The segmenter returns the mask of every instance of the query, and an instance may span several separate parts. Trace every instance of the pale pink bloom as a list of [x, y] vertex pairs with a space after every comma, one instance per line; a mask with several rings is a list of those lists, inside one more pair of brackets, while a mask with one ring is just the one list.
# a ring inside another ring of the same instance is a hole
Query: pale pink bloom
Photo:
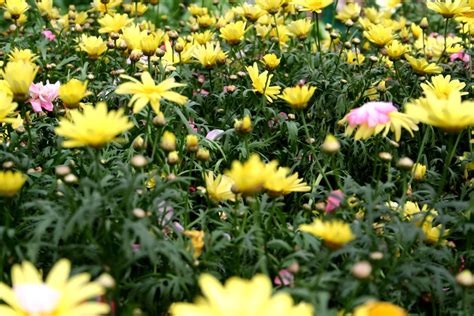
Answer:
[[469, 54], [465, 54], [464, 51], [459, 51], [461, 52], [454, 53], [450, 55], [450, 59], [452, 63], [453, 62], [456, 60], [461, 60], [466, 63], [468, 63], [470, 62], [470, 58]]
[[210, 131], [209, 131], [206, 136], [206, 139], [213, 141], [218, 139], [224, 132], [224, 131], [219, 129], [215, 129]]
[[325, 210], [326, 213], [329, 213], [333, 211], [339, 207], [344, 198], [344, 193], [340, 190], [334, 190], [328, 196], [326, 205]]
[[290, 286], [293, 285], [294, 281], [294, 276], [292, 272], [287, 269], [283, 269], [279, 271], [278, 276], [277, 275], [274, 279], [274, 284], [278, 286], [282, 286], [282, 285], [286, 286]]
[[50, 84], [48, 80], [45, 85], [41, 82], [36, 84], [32, 83], [29, 90], [31, 98], [27, 101], [31, 103], [32, 107], [35, 112], [42, 112], [43, 109], [50, 112], [53, 111], [53, 102], [58, 98], [59, 92], [60, 83], [56, 82], [55, 84]]
[[54, 33], [47, 29], [43, 30], [45, 31], [42, 31], [43, 36], [50, 41], [54, 41], [56, 39], [56, 35]]
[[176, 231], [181, 232], [183, 232], [185, 230], [183, 226], [178, 222], [174, 221], [176, 222], [173, 222], [174, 226], [176, 230]]
[[190, 117], [188, 121], [189, 125], [193, 131], [197, 133], [198, 132], [198, 128], [196, 126], [194, 120], [193, 122], [193, 118], [192, 120]]
[[390, 102], [369, 102], [358, 108], [352, 109], [350, 113], [346, 116], [350, 126], [353, 126], [366, 124], [370, 127], [374, 127], [380, 124], [384, 124], [390, 121], [389, 113], [397, 111], [397, 108]]

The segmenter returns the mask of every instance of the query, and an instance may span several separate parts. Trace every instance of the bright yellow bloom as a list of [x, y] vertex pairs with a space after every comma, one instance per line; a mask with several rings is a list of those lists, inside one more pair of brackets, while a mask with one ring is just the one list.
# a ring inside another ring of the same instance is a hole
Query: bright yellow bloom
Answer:
[[129, 105], [135, 104], [133, 108], [134, 113], [139, 113], [149, 102], [156, 114], [160, 113], [160, 101], [163, 99], [182, 105], [186, 103], [188, 99], [184, 96], [171, 90], [172, 89], [185, 86], [185, 84], [177, 83], [174, 78], [169, 78], [156, 85], [151, 75], [147, 72], [143, 72], [141, 76], [141, 82], [134, 78], [126, 75], [120, 76], [131, 81], [124, 83], [117, 87], [115, 92], [118, 94], [134, 94], [129, 103]]
[[194, 50], [193, 55], [201, 64], [201, 65], [207, 69], [210, 69], [216, 66], [217, 62], [221, 59], [226, 57], [226, 54], [222, 51], [219, 43], [215, 44], [210, 42], [205, 45], [200, 45], [196, 46]]
[[3, 91], [0, 91], [0, 123], [10, 123], [10, 124], [14, 123], [15, 119], [13, 118], [9, 118], [13, 112], [17, 107], [17, 103], [13, 102], [13, 96]]
[[235, 45], [240, 43], [244, 38], [245, 33], [246, 23], [242, 21], [237, 21], [239, 22], [230, 23], [220, 29], [220, 33], [221, 33], [220, 37], [224, 39], [229, 45]]
[[14, 48], [10, 53], [8, 56], [8, 60], [11, 62], [14, 62], [21, 61], [33, 63], [38, 57], [37, 55], [33, 53], [30, 49], [22, 49]]
[[29, 89], [36, 75], [38, 68], [35, 64], [21, 60], [19, 61], [8, 62], [4, 70], [0, 71], [1, 76], [7, 81], [13, 94], [16, 101], [24, 101], [28, 98], [29, 94]]
[[113, 0], [107, 1], [109, 2], [105, 4], [102, 0], [94, 0], [91, 6], [95, 11], [98, 11], [102, 13], [111, 13], [115, 11], [114, 9], [118, 6], [120, 6], [122, 2], [122, 0]]
[[378, 302], [372, 301], [365, 304], [358, 306], [354, 311], [353, 316], [408, 316], [408, 313], [404, 309], [393, 304], [388, 302]]
[[90, 275], [86, 273], [81, 273], [69, 278], [71, 268], [71, 264], [67, 259], [62, 259], [56, 263], [48, 275], [45, 282], [43, 280], [42, 273], [35, 268], [30, 262], [24, 262], [20, 265], [14, 265], [12, 269], [12, 289], [3, 283], [0, 283], [0, 299], [4, 301], [7, 305], [0, 305], [0, 311], [3, 316], [65, 316], [82, 315], [95, 316], [104, 315], [109, 312], [109, 306], [104, 303], [100, 303], [93, 300], [105, 293], [104, 288], [96, 282], [90, 282]]
[[434, 244], [438, 243], [441, 239], [445, 237], [449, 234], [449, 230], [443, 228], [441, 224], [436, 226], [433, 226], [431, 222], [425, 221], [422, 226], [421, 228], [425, 236], [425, 238], [426, 242], [430, 244]]
[[286, 1], [284, 0], [256, 0], [256, 4], [263, 10], [268, 12], [270, 14], [277, 14], [280, 9]]
[[175, 134], [169, 131], [165, 131], [162, 136], [160, 142], [160, 147], [164, 150], [169, 152], [177, 150], [176, 149], [176, 138]]
[[[420, 52], [425, 53], [428, 58], [438, 58], [444, 53], [451, 54], [460, 52], [464, 50], [462, 38], [454, 36], [442, 37], [444, 36], [431, 36], [425, 37], [424, 46], [423, 45], [423, 40], [421, 37], [415, 42], [415, 46]], [[444, 51], [445, 42], [446, 40], [446, 51]]]
[[140, 49], [141, 49], [141, 39], [145, 36], [147, 35], [146, 31], [142, 31], [138, 25], [131, 25], [126, 27], [122, 28], [122, 37], [125, 41], [129, 50]]
[[208, 13], [208, 9], [207, 7], [203, 7], [199, 6], [196, 4], [190, 4], [192, 5], [188, 6], [188, 9], [191, 15], [196, 16], [200, 16], [209, 14]]
[[42, 0], [36, 2], [36, 5], [41, 15], [49, 18], [50, 19], [59, 17], [59, 10], [53, 6], [53, 0]]
[[359, 4], [354, 2], [348, 2], [338, 13], [335, 18], [339, 20], [343, 23], [345, 23], [350, 20], [355, 21], [359, 18], [361, 12], [361, 8]]
[[193, 254], [194, 258], [198, 258], [201, 255], [205, 245], [204, 241], [204, 237], [205, 235], [203, 231], [193, 230], [186, 230], [188, 231], [184, 231], [184, 235], [190, 238], [191, 238], [191, 242], [193, 247]]
[[211, 30], [207, 30], [201, 33], [193, 33], [192, 36], [193, 38], [198, 44], [203, 45], [213, 40], [214, 34]]
[[90, 59], [95, 60], [99, 58], [107, 49], [106, 43], [104, 42], [102, 38], [93, 36], [88, 36], [84, 34], [82, 34], [79, 46], [81, 50], [87, 53]]
[[426, 59], [422, 58], [417, 59], [409, 55], [405, 55], [405, 57], [408, 62], [412, 68], [414, 72], [420, 75], [433, 74], [438, 74], [442, 72], [442, 67], [434, 63], [429, 63]]
[[253, 91], [261, 94], [265, 96], [271, 104], [275, 98], [276, 100], [280, 91], [280, 86], [270, 86], [273, 75], [269, 74], [268, 71], [264, 71], [263, 73], [259, 74], [259, 70], [256, 62], [251, 66], [246, 67], [247, 70], [252, 81]]
[[401, 43], [397, 40], [395, 40], [385, 46], [386, 52], [387, 54], [392, 61], [397, 60], [398, 60], [409, 51], [409, 46]]
[[414, 23], [412, 23], [410, 27], [414, 38], [416, 39], [421, 38], [422, 34], [423, 36], [423, 32], [422, 28], [418, 25]]
[[296, 37], [301, 40], [302, 40], [306, 39], [308, 35], [311, 30], [312, 25], [313, 25], [309, 19], [300, 19], [298, 20], [292, 21], [288, 27], [289, 31]]
[[224, 286], [212, 276], [208, 274], [200, 275], [199, 284], [204, 297], [200, 297], [193, 303], [176, 303], [171, 306], [170, 310], [171, 316], [264, 316], [313, 316], [313, 309], [311, 305], [304, 303], [295, 305], [291, 297], [288, 293], [282, 292], [272, 295], [272, 282], [267, 276], [263, 275], [254, 276], [252, 280], [246, 280], [236, 277], [229, 278]]
[[97, 20], [101, 27], [99, 29], [99, 33], [113, 33], [111, 32], [119, 33], [122, 29], [123, 28], [131, 24], [133, 22], [132, 21], [127, 14], [116, 14], [112, 15], [108, 14], [103, 17]]
[[148, 10], [148, 6], [145, 4], [141, 2], [135, 3], [137, 2], [132, 2], [134, 3], [129, 3], [123, 4], [124, 9], [126, 12], [130, 12], [131, 17], [132, 16], [137, 16], [135, 15], [142, 16], [143, 16], [146, 11]]
[[327, 221], [323, 221], [319, 219], [315, 219], [313, 223], [300, 225], [299, 228], [301, 231], [309, 233], [323, 240], [326, 246], [332, 249], [338, 249], [355, 239], [349, 224], [339, 220]]
[[276, 55], [272, 53], [273, 54], [267, 54], [263, 56], [262, 60], [265, 65], [265, 68], [270, 71], [275, 69], [279, 66], [281, 59], [276, 56]]
[[[20, 172], [4, 171], [0, 171], [0, 196], [11, 197], [15, 195], [22, 187], [28, 178], [22, 173]], [[0, 289], [0, 300], [1, 298], [1, 287]], [[1, 311], [1, 304], [0, 309]]]
[[407, 115], [423, 123], [437, 127], [438, 127], [446, 131], [455, 133], [474, 125], [474, 101], [462, 101], [460, 92], [452, 91], [447, 98], [441, 99], [437, 98], [434, 94], [428, 93], [425, 98], [421, 98], [413, 101], [405, 105], [405, 111]]
[[317, 13], [321, 13], [323, 9], [333, 3], [333, 0], [293, 0], [292, 3], [293, 5], [300, 6], [300, 11], [311, 11]]
[[290, 174], [290, 169], [285, 167], [278, 167], [278, 162], [274, 161], [267, 164], [267, 170], [268, 176], [264, 183], [264, 187], [268, 192], [271, 196], [278, 196], [287, 195], [293, 192], [307, 192], [311, 190], [311, 187], [306, 184], [303, 180], [298, 178], [298, 173]]
[[455, 16], [459, 15], [470, 10], [469, 3], [465, 0], [441, 0], [443, 1], [438, 0], [432, 1], [434, 0], [427, 0], [427, 7], [432, 10], [440, 14], [445, 18], [451, 18]]
[[151, 33], [147, 35], [142, 37], [140, 43], [140, 47], [145, 56], [151, 57], [151, 56], [155, 55], [156, 51], [158, 47], [161, 42], [161, 38], [159, 38], [157, 34], [153, 33]]
[[213, 171], [210, 171], [204, 176], [205, 180], [206, 190], [209, 197], [212, 201], [217, 202], [225, 201], [229, 200], [231, 201], [235, 201], [235, 195], [232, 191], [233, 182], [232, 179], [225, 175], [218, 175], [215, 179]]
[[238, 161], [233, 161], [232, 164], [231, 169], [225, 173], [228, 177], [232, 179], [234, 183], [233, 192], [241, 193], [247, 195], [253, 194], [261, 191], [266, 180], [269, 169], [266, 166], [261, 160], [258, 154], [252, 154], [248, 160], [243, 164]]
[[312, 87], [304, 85], [302, 86], [299, 85], [295, 87], [285, 88], [280, 98], [286, 101], [292, 108], [297, 109], [303, 109], [307, 107], [308, 103], [314, 94], [316, 87]]
[[70, 119], [62, 118], [60, 121], [59, 126], [55, 129], [55, 133], [59, 136], [67, 138], [62, 145], [67, 148], [86, 146], [90, 146], [95, 148], [99, 148], [109, 142], [113, 141], [117, 136], [133, 127], [133, 125], [123, 113], [123, 108], [116, 111], [108, 111], [106, 103], [102, 102], [95, 106], [89, 105], [83, 105], [83, 112], [77, 109], [70, 111]]
[[380, 48], [390, 43], [393, 39], [393, 33], [392, 29], [385, 26], [381, 24], [376, 24], [378, 25], [373, 25], [368, 28], [368, 30], [363, 32], [364, 37], [365, 37], [371, 42]]
[[68, 108], [77, 108], [79, 105], [82, 99], [91, 94], [87, 90], [87, 82], [82, 82], [77, 79], [72, 79], [66, 83], [61, 85], [59, 89], [59, 96], [60, 98]]
[[445, 77], [443, 75], [439, 75], [431, 78], [431, 82], [423, 83], [420, 85], [426, 95], [430, 94], [434, 95], [437, 99], [449, 99], [450, 95], [454, 93], [458, 93], [461, 95], [466, 95], [468, 92], [462, 92], [466, 84], [457, 80], [451, 80], [450, 74]]
[[238, 132], [245, 133], [250, 133], [253, 129], [252, 122], [250, 116], [246, 115], [242, 120], [238, 119], [235, 119], [234, 125], [234, 129]]
[[27, 1], [23, 0], [6, 0], [4, 5], [4, 9], [10, 14], [13, 20], [18, 20], [21, 15], [26, 12], [29, 8]]
[[265, 14], [265, 11], [262, 10], [260, 6], [246, 3], [244, 3], [244, 4], [238, 7], [233, 8], [233, 11], [244, 18], [253, 22], [257, 21], [261, 16]]
[[355, 51], [351, 50], [346, 50], [345, 52], [346, 58], [346, 62], [349, 64], [354, 64], [361, 65], [365, 60], [365, 56], [359, 52], [356, 53]]
[[413, 166], [412, 171], [412, 175], [415, 180], [419, 180], [418, 181], [423, 179], [426, 173], [427, 168], [426, 165], [424, 165], [420, 163], [415, 163]]

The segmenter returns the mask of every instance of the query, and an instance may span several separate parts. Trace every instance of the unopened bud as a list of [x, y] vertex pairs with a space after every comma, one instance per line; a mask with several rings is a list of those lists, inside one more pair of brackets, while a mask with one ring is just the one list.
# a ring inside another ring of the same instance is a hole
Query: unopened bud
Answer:
[[364, 279], [368, 278], [371, 274], [372, 270], [372, 268], [371, 264], [367, 261], [363, 261], [356, 263], [352, 268], [352, 274], [355, 278], [360, 279]]

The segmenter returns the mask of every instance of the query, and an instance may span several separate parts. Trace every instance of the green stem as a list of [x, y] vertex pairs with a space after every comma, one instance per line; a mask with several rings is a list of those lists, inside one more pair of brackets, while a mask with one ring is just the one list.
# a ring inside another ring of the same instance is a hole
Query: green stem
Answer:
[[449, 21], [449, 18], [446, 18], [444, 33], [444, 48], [437, 62], [439, 64], [442, 59], [447, 50], [447, 33]]
[[[448, 171], [452, 160], [455, 154], [458, 145], [460, 140], [463, 133], [462, 134], [462, 130], [458, 135], [454, 144], [455, 145], [452, 145], [452, 141], [454, 137], [452, 134], [450, 137], [450, 151], [447, 159], [444, 166], [442, 175], [440, 185], [438, 189], [437, 195], [435, 200], [438, 200], [441, 195], [443, 190], [446, 183]], [[448, 183], [449, 185], [449, 180]]]

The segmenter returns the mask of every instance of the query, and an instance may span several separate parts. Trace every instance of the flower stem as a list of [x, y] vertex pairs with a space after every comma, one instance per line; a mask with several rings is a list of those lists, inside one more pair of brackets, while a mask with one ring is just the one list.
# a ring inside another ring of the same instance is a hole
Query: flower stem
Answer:
[[453, 140], [454, 136], [452, 135], [451, 134], [449, 144], [451, 148], [444, 166], [442, 175], [440, 185], [438, 189], [437, 195], [435, 200], [438, 200], [441, 195], [442, 192], [446, 183], [449, 167], [453, 158], [460, 140], [463, 133], [461, 132], [460, 131], [455, 141], [454, 145], [452, 145]]

